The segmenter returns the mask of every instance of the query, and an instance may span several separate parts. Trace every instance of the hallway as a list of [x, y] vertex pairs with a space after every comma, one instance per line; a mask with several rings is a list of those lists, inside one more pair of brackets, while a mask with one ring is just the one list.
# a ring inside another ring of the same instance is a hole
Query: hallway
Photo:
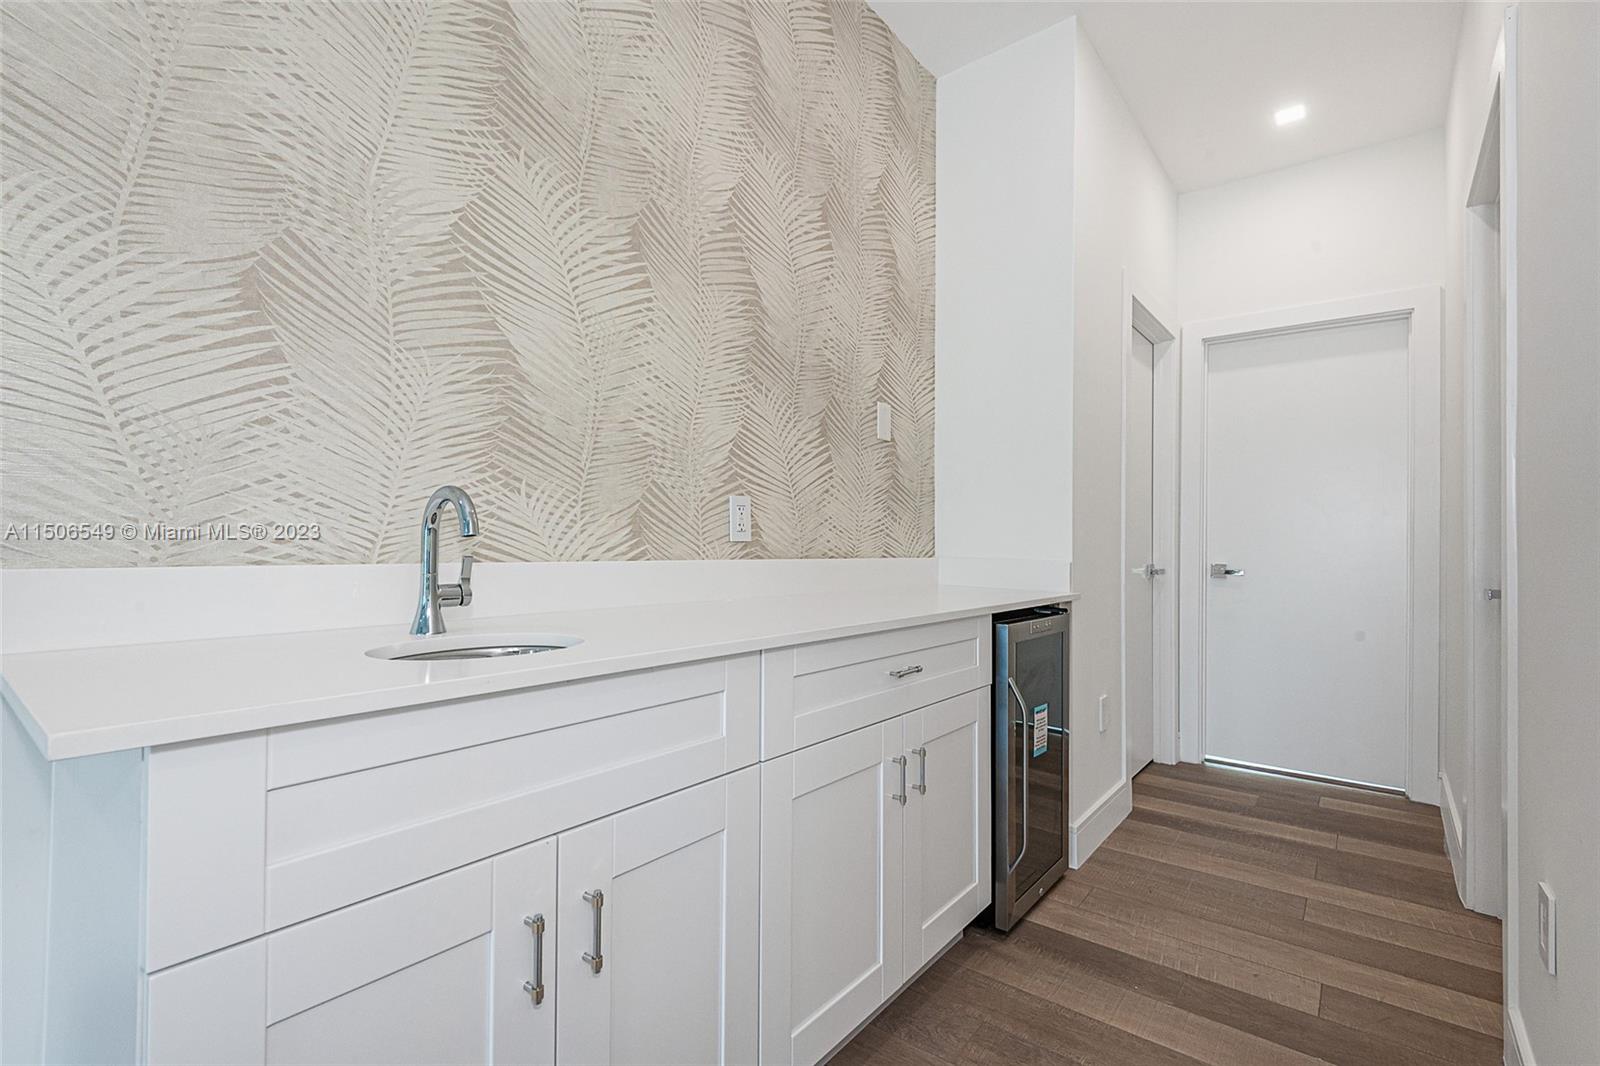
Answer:
[[1134, 811], [1080, 871], [1072, 871], [1008, 937], [973, 930], [832, 1060], [838, 1064], [1093, 1063], [1210, 1063], [1487, 1064], [1501, 1061], [1500, 923], [1464, 910], [1456, 899], [1437, 810], [1393, 796], [1206, 766], [1149, 766], [1134, 781]]

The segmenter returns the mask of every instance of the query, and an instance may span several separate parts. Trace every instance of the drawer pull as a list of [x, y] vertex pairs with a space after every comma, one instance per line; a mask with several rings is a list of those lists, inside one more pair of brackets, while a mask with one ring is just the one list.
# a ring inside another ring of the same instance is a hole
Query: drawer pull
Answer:
[[927, 795], [927, 751], [925, 747], [916, 747], [910, 750], [919, 757], [919, 782], [911, 786], [921, 794]]
[[543, 975], [543, 958], [544, 936], [546, 927], [544, 915], [540, 914], [524, 917], [524, 923], [530, 930], [534, 939], [533, 955], [534, 959], [533, 979], [524, 983], [523, 988], [530, 996], [534, 1006], [541, 1005], [545, 997], [545, 987]]
[[602, 910], [604, 903], [604, 894], [600, 889], [583, 892], [583, 900], [591, 905], [593, 913], [593, 951], [582, 953], [582, 960], [590, 967], [592, 974], [599, 974], [602, 970], [604, 963], [602, 948]]
[[891, 759], [898, 766], [899, 774], [899, 792], [891, 794], [890, 799], [898, 801], [903, 807], [907, 802], [907, 758], [902, 755], [896, 755]]
[[890, 676], [896, 679], [902, 679], [906, 677], [922, 673], [923, 671], [923, 666], [919, 664], [887, 672]]

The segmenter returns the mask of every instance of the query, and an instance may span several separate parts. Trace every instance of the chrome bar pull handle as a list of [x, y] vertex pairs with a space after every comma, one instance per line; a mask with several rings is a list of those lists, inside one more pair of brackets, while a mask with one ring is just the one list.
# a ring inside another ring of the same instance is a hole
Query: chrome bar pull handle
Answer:
[[591, 905], [593, 913], [593, 951], [582, 953], [582, 960], [590, 967], [592, 974], [600, 974], [604, 964], [602, 949], [602, 911], [604, 904], [604, 893], [598, 889], [582, 893], [582, 899]]
[[898, 801], [903, 807], [907, 802], [907, 758], [902, 755], [896, 755], [891, 759], [899, 768], [899, 791], [891, 795], [890, 799]]
[[[1028, 848], [1029, 825], [1028, 818], [1029, 796], [1029, 764], [1031, 757], [1028, 732], [1029, 728], [1027, 717], [1028, 709], [1026, 701], [1013, 678], [1007, 677], [1007, 684], [1010, 695], [1007, 699], [1014, 697], [1022, 713], [1017, 722], [1022, 738], [1020, 765], [1021, 789], [1021, 845], [1015, 859], [1008, 862], [1007, 876], [1019, 867]], [[1007, 716], [1009, 722], [1009, 710]]]
[[545, 917], [541, 914], [524, 917], [524, 923], [531, 931], [534, 941], [533, 955], [534, 967], [532, 980], [524, 982], [523, 988], [530, 996], [534, 1006], [541, 1005], [545, 997], [545, 987], [543, 975], [544, 936], [546, 928]]
[[907, 677], [922, 673], [924, 669], [922, 665], [918, 664], [903, 668], [889, 671], [889, 676], [896, 679], [903, 679]]
[[916, 747], [910, 751], [919, 757], [919, 782], [911, 786], [921, 794], [927, 795], [927, 751], [925, 747]]

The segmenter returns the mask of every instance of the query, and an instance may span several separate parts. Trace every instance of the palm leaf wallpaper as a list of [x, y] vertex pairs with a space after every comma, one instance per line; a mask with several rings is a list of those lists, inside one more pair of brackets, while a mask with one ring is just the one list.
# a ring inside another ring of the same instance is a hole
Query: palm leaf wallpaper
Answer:
[[[482, 558], [508, 560], [932, 555], [934, 80], [864, 4], [847, 0], [555, 0], [80, 2], [9, 0], [0, 9], [0, 301], [0, 562], [12, 567], [412, 561], [421, 502], [442, 482], [466, 486], [483, 514]], [[315, 539], [45, 537], [34, 524], [127, 523], [203, 527], [242, 522], [315, 524]], [[726, 495], [753, 496], [756, 534], [748, 545], [726, 541]], [[894, 441], [874, 437], [876, 402], [894, 405]]]

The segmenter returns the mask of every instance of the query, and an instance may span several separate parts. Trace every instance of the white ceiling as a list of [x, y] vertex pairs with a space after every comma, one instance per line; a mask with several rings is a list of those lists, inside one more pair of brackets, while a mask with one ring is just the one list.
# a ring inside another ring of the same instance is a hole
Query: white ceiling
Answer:
[[[1463, 5], [1452, 0], [1433, 2], [1064, 2], [1054, 0], [868, 0], [900, 38], [934, 75], [944, 74], [1075, 14], [1179, 192], [1201, 188], [1442, 126]], [[1309, 117], [1293, 127], [1275, 128], [1272, 111], [1294, 101], [1306, 104]]]

